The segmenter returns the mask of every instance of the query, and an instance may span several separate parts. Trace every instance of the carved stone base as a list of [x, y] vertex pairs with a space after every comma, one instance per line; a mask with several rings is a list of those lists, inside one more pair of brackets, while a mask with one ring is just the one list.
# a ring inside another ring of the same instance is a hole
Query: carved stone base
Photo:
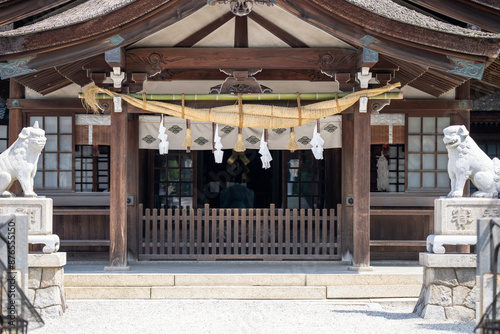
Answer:
[[42, 244], [46, 245], [43, 248], [43, 253], [47, 254], [54, 253], [58, 251], [60, 246], [60, 240], [58, 236], [54, 234], [50, 234], [52, 235], [28, 235], [28, 243], [31, 244]]
[[477, 242], [477, 236], [457, 235], [429, 235], [426, 240], [426, 244], [427, 252], [432, 253], [440, 254], [444, 254], [445, 250], [444, 245], [475, 245]]
[[12, 214], [16, 213], [20, 214], [24, 214], [28, 216], [28, 233], [31, 235], [48, 235], [52, 234], [53, 203], [51, 198], [29, 198], [19, 197], [17, 198], [0, 198], [0, 214]]
[[476, 235], [477, 231], [477, 219], [488, 217], [500, 217], [500, 199], [478, 198], [443, 198], [434, 199], [434, 233], [442, 235]]

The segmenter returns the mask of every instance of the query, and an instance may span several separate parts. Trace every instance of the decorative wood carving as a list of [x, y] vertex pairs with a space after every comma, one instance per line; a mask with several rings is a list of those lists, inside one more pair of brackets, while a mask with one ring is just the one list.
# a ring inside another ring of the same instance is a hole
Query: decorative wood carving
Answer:
[[207, 0], [207, 4], [211, 5], [220, 4], [225, 4], [229, 3], [230, 7], [230, 11], [237, 16], [245, 16], [249, 14], [252, 10], [255, 3], [262, 5], [273, 6], [277, 2], [273, 0]]
[[486, 63], [479, 63], [474, 61], [462, 59], [450, 56], [447, 57], [455, 62], [455, 68], [451, 70], [447, 70], [448, 73], [456, 74], [476, 79], [481, 80], [486, 67]]
[[244, 94], [259, 93], [274, 93], [271, 89], [265, 86], [260, 85], [258, 81], [252, 76], [262, 70], [233, 71], [231, 70], [220, 70], [230, 76], [220, 85], [218, 85], [211, 88], [209, 94], [236, 94], [240, 93]]
[[235, 70], [246, 70], [250, 68], [275, 69], [317, 69], [326, 72], [349, 72], [355, 70], [356, 64], [356, 51], [349, 49], [315, 48], [292, 48], [285, 50], [277, 48], [158, 48], [154, 49], [142, 48], [127, 51], [127, 72], [147, 72], [149, 77], [153, 77], [163, 70], [189, 69], [193, 70], [198, 69], [225, 68], [229, 66]]
[[36, 55], [28, 56], [23, 58], [19, 58], [14, 60], [10, 60], [6, 63], [0, 63], [0, 79], [5, 79], [25, 74], [36, 72], [36, 69], [30, 69], [28, 66], [28, 62], [36, 57]]

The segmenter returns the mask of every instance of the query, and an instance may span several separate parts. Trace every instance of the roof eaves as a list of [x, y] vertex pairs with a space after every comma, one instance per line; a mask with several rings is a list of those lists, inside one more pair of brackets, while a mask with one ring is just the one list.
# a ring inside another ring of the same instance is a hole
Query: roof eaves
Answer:
[[63, 12], [36, 23], [0, 33], [0, 37], [12, 37], [25, 35], [45, 31], [64, 27], [83, 22], [105, 15], [136, 1], [137, 0], [89, 0], [75, 7], [69, 9]]

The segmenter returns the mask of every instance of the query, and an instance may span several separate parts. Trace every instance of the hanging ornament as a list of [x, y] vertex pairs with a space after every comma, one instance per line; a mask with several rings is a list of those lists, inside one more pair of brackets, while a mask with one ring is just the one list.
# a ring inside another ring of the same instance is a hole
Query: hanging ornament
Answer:
[[312, 140], [311, 139], [310, 143], [312, 146], [311, 150], [312, 150], [314, 157], [318, 160], [322, 160], [323, 158], [323, 149], [324, 141], [321, 137], [320, 133], [318, 133], [317, 128], [318, 130], [318, 126], [319, 120], [315, 125], [313, 133]]
[[222, 163], [223, 157], [223, 153], [222, 148], [223, 146], [221, 142], [221, 137], [218, 135], [219, 131], [218, 122], [215, 127], [214, 140], [214, 145], [215, 151], [213, 152], [214, 154], [215, 162], [218, 163]]
[[266, 169], [270, 168], [270, 161], [272, 161], [272, 157], [268, 148], [268, 145], [265, 139], [266, 130], [263, 130], [262, 137], [260, 143], [260, 147], [259, 154], [261, 154], [262, 168]]
[[242, 95], [241, 93], [238, 93], [238, 97], [239, 115], [239, 125], [238, 130], [237, 141], [234, 148], [234, 151], [239, 152], [245, 152], [246, 149], [244, 145], [242, 134], [243, 120], [243, 116]]
[[168, 136], [165, 131], [167, 130], [164, 126], [164, 119], [162, 114], [161, 116], [161, 121], [159, 127], [159, 132], [158, 139], [160, 139], [159, 148], [159, 153], [162, 154], [167, 154], [168, 152], [169, 147], [169, 143], [167, 140]]

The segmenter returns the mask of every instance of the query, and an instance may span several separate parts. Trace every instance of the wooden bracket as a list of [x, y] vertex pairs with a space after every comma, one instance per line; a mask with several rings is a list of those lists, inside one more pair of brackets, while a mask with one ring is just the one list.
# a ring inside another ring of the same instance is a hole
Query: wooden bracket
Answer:
[[354, 77], [352, 73], [336, 73], [335, 75], [335, 79], [339, 84], [339, 90], [342, 92], [353, 92], [356, 85], [356, 83]]

